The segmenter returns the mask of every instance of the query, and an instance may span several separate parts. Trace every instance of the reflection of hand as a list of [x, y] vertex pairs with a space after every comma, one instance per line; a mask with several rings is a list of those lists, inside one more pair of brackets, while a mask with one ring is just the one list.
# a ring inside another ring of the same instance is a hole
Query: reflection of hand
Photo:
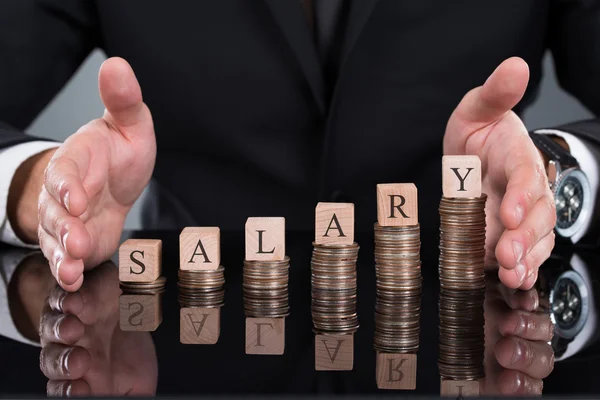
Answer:
[[155, 350], [150, 334], [146, 332], [122, 332], [119, 327], [119, 302], [118, 269], [111, 263], [104, 263], [86, 275], [86, 279], [79, 291], [72, 293], [67, 293], [58, 286], [52, 291], [40, 322], [40, 333], [42, 348], [40, 359], [40, 368], [49, 380], [47, 388], [48, 395], [66, 395], [75, 396], [98, 395], [153, 395], [156, 389], [157, 377], [157, 362]]
[[553, 197], [550, 191], [542, 160], [521, 119], [511, 110], [523, 98], [529, 79], [528, 65], [521, 59], [513, 57], [503, 62], [481, 87], [476, 88], [467, 93], [449, 119], [444, 139], [444, 155], [477, 155], [481, 159], [483, 191], [488, 195], [486, 207], [487, 223], [486, 238], [487, 264], [500, 264], [499, 276], [503, 283], [512, 288], [530, 289], [536, 281], [539, 266], [547, 259], [554, 245], [554, 227], [556, 216]]
[[535, 312], [539, 304], [538, 292], [534, 288], [527, 291], [516, 291], [509, 289], [497, 282], [489, 282], [485, 301], [486, 333], [486, 346], [485, 367], [486, 377], [482, 383], [481, 395], [538, 395], [542, 393], [543, 383], [542, 379], [550, 374], [554, 365], [554, 355], [552, 347], [548, 342], [552, 339], [553, 327], [549, 315]]

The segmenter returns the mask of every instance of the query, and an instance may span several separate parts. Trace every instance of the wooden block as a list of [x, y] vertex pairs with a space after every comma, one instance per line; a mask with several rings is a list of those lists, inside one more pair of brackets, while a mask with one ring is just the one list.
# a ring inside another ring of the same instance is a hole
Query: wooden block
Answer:
[[319, 334], [315, 336], [315, 369], [319, 371], [340, 370], [353, 370], [353, 357], [354, 349], [353, 334], [337, 334], [331, 335]]
[[246, 318], [246, 354], [271, 355], [283, 355], [285, 346], [285, 318]]
[[416, 384], [417, 359], [416, 354], [379, 353], [377, 353], [376, 373], [377, 385], [379, 389], [410, 390], [416, 390]]
[[475, 380], [465, 381], [442, 379], [441, 382], [441, 386], [440, 395], [443, 396], [456, 398], [467, 397], [478, 397], [480, 393], [479, 392], [479, 381]]
[[122, 294], [119, 299], [120, 323], [120, 329], [123, 331], [153, 331], [158, 328], [162, 321], [161, 294], [156, 294], [152, 295]]
[[217, 227], [185, 227], [180, 235], [180, 269], [185, 270], [213, 270], [218, 268], [220, 264], [220, 229]]
[[317, 204], [316, 208], [315, 229], [315, 242], [318, 244], [352, 244], [354, 241], [354, 204], [350, 203], [324, 203], [322, 202]]
[[401, 184], [377, 184], [377, 208], [378, 222], [380, 226], [397, 226], [418, 225], [418, 211], [417, 188], [415, 184], [411, 183], [403, 183]]
[[216, 344], [219, 338], [220, 332], [220, 308], [188, 308], [184, 307], [180, 309], [180, 342], [183, 344]]
[[471, 198], [480, 197], [482, 192], [482, 187], [481, 162], [478, 156], [443, 156], [442, 163], [443, 196], [449, 198]]
[[119, 247], [119, 280], [123, 282], [152, 282], [159, 278], [161, 273], [162, 253], [162, 241], [155, 239], [128, 239]]
[[281, 217], [252, 217], [247, 220], [245, 227], [245, 254], [246, 260], [260, 260], [264, 261], [271, 260], [283, 260], [285, 257], [285, 218]]

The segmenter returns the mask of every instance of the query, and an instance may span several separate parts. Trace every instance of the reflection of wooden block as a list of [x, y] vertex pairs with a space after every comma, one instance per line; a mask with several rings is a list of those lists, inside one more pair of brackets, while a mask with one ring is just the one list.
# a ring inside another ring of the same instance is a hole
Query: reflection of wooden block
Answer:
[[180, 342], [183, 344], [216, 344], [220, 334], [220, 308], [180, 308]]
[[335, 370], [353, 370], [353, 355], [354, 349], [353, 334], [337, 334], [331, 335], [319, 334], [315, 336], [315, 369], [320, 371]]
[[120, 327], [122, 331], [155, 331], [162, 322], [161, 294], [147, 295], [136, 295], [122, 294], [119, 299], [120, 319]]
[[128, 239], [119, 247], [119, 280], [123, 282], [152, 282], [159, 278], [161, 272], [162, 250], [162, 241], [155, 239]]
[[418, 212], [417, 189], [413, 183], [405, 183], [401, 184], [377, 184], [377, 202], [378, 222], [380, 226], [393, 226], [418, 225]]
[[478, 397], [480, 393], [479, 392], [479, 381], [475, 380], [467, 381], [452, 380], [446, 379], [441, 379], [441, 386], [440, 395], [443, 396], [458, 398], [465, 397]]
[[352, 244], [354, 241], [354, 204], [350, 203], [318, 203], [316, 207], [315, 230], [315, 242], [318, 244]]
[[220, 229], [217, 227], [187, 227], [180, 233], [180, 269], [185, 270], [208, 270], [217, 269], [220, 264]]
[[443, 196], [449, 198], [464, 197], [480, 197], [482, 192], [481, 162], [478, 156], [443, 156], [442, 162]]
[[377, 385], [379, 389], [410, 390], [416, 390], [416, 384], [417, 358], [415, 354], [379, 353], [378, 351], [377, 356], [376, 373]]
[[285, 318], [246, 318], [246, 354], [273, 355], [283, 355], [285, 346]]
[[245, 227], [245, 239], [246, 247], [245, 252], [246, 260], [283, 260], [285, 257], [285, 218], [281, 217], [252, 217], [247, 220]]

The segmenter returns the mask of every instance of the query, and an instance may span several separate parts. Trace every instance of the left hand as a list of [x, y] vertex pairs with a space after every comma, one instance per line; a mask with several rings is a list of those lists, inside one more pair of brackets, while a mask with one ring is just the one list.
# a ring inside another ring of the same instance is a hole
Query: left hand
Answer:
[[529, 69], [524, 60], [515, 57], [505, 60], [492, 74], [483, 85], [468, 92], [454, 111], [448, 122], [444, 139], [444, 155], [477, 155], [481, 159], [483, 192], [488, 196], [486, 207], [486, 266], [499, 265], [499, 278], [509, 288], [531, 289], [537, 279], [538, 268], [549, 256], [554, 246], [554, 227], [556, 219], [555, 206], [541, 157], [530, 138], [523, 122], [512, 110], [524, 95], [529, 79]]

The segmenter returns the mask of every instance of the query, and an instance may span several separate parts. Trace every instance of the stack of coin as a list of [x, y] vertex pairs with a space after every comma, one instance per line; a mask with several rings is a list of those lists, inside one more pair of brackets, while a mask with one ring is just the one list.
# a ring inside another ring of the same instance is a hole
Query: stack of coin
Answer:
[[381, 226], [376, 222], [375, 227], [376, 296], [374, 348], [378, 351], [388, 353], [416, 353], [419, 347], [420, 319], [420, 309], [422, 286], [420, 251], [420, 225], [402, 226]]
[[319, 244], [313, 243], [314, 247], [311, 264], [311, 274], [312, 301], [311, 310], [315, 334], [343, 334], [355, 332], [359, 326], [357, 315], [357, 279], [356, 264], [358, 257], [359, 247], [357, 243], [349, 244]]
[[441, 222], [440, 229], [440, 248], [439, 271], [440, 284], [442, 288], [453, 289], [483, 289], [485, 285], [484, 268], [485, 244], [485, 231], [486, 227], [485, 212], [486, 195], [477, 198], [442, 198], [439, 209]]
[[182, 307], [218, 308], [224, 306], [224, 297], [225, 291], [224, 286], [225, 282], [224, 273], [224, 268], [221, 264], [217, 269], [207, 270], [185, 270], [179, 269], [178, 275], [179, 279], [178, 285], [179, 289], [178, 299], [179, 303]]
[[443, 379], [464, 380], [477, 380], [484, 377], [483, 365], [485, 345], [484, 340], [484, 303], [485, 289], [467, 290], [455, 290], [441, 288], [439, 302], [439, 315], [440, 319], [439, 332], [439, 354], [438, 365], [440, 373]]
[[290, 312], [288, 287], [289, 277], [290, 258], [286, 256], [283, 260], [270, 260], [266, 261], [250, 260], [244, 260], [243, 277], [243, 287], [244, 309], [246, 317], [253, 318], [279, 318], [288, 316]]
[[165, 291], [166, 278], [164, 276], [160, 276], [157, 280], [150, 282], [120, 282], [120, 287], [122, 290], [123, 294], [145, 294], [152, 295], [162, 293]]

